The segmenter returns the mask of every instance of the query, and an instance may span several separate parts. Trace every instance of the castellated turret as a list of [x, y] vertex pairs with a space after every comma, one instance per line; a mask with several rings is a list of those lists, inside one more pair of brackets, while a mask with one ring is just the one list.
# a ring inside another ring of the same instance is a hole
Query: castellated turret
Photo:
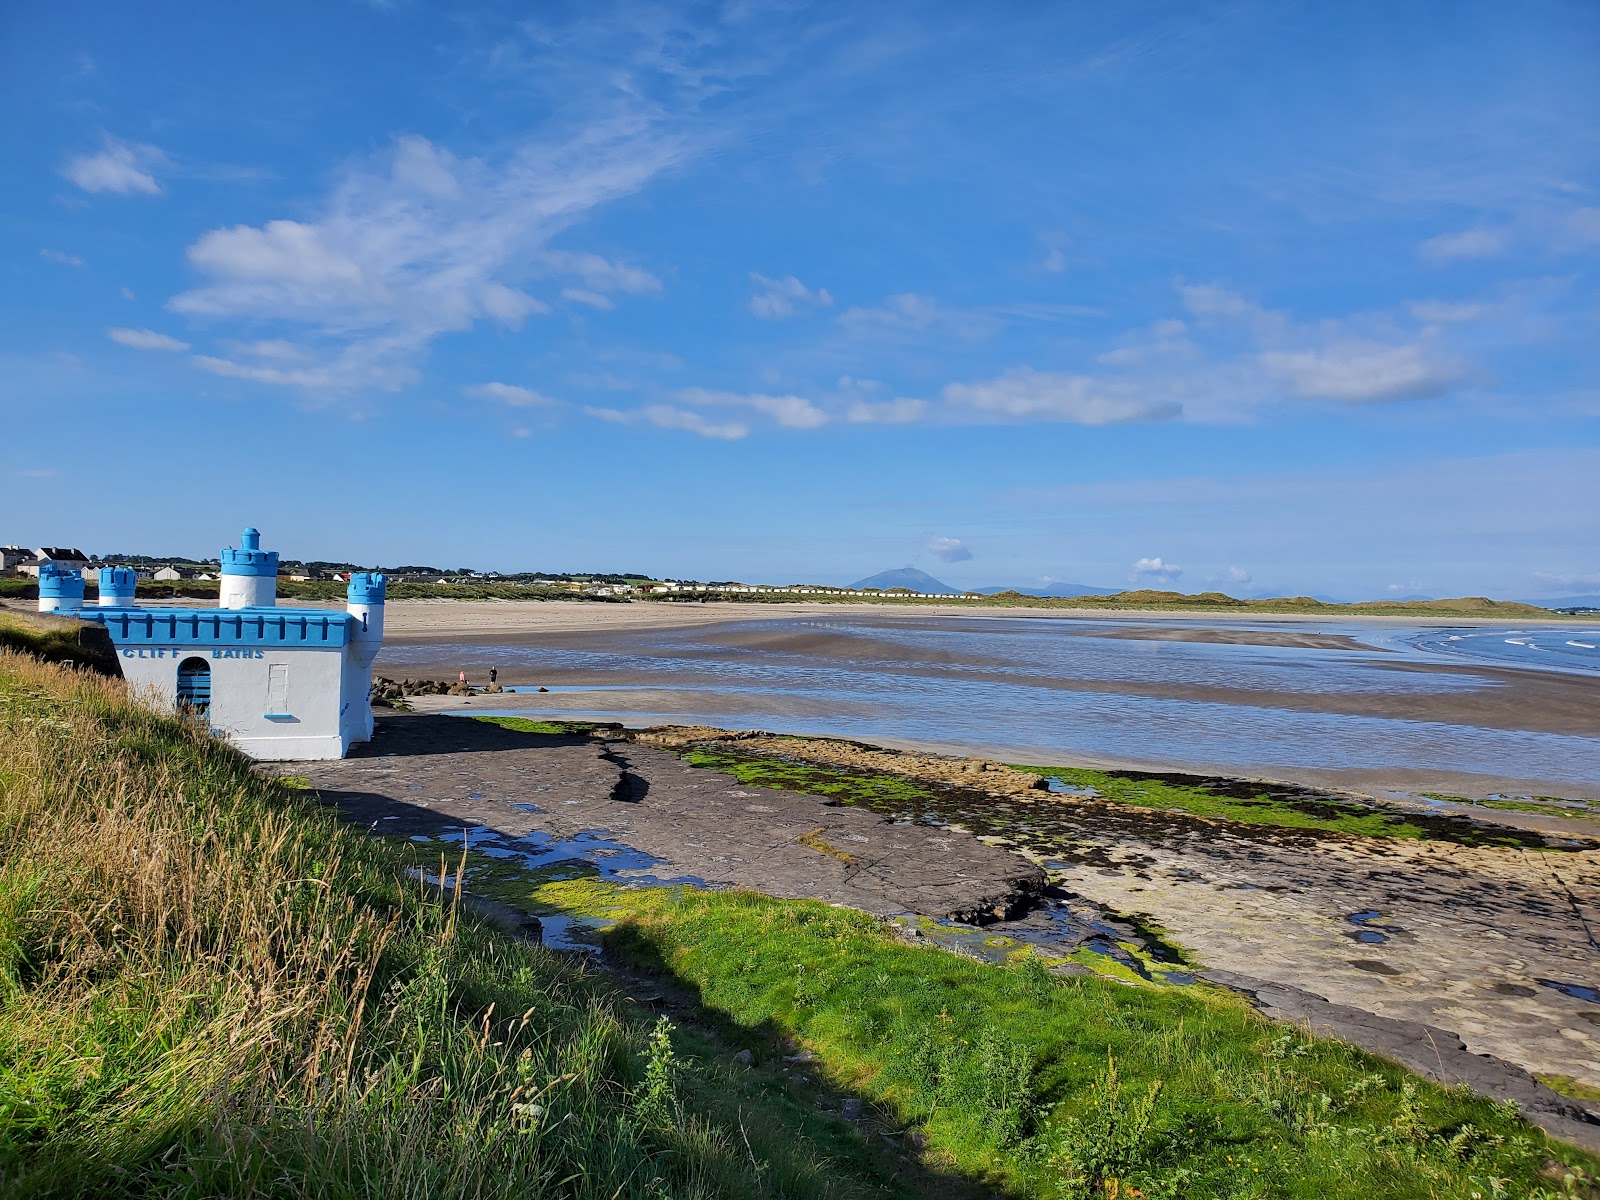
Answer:
[[100, 569], [98, 578], [99, 586], [98, 603], [99, 607], [118, 608], [132, 607], [135, 603], [137, 576], [133, 569], [124, 567], [107, 567]]
[[276, 583], [279, 561], [279, 553], [260, 550], [260, 532], [252, 526], [242, 531], [240, 548], [224, 548], [220, 553], [221, 569], [221, 585], [219, 593], [219, 607], [229, 609], [276, 606]]
[[38, 612], [45, 613], [76, 614], [82, 606], [85, 588], [83, 577], [77, 568], [62, 565], [46, 560], [40, 565]]
[[347, 673], [345, 682], [347, 711], [359, 715], [362, 729], [362, 740], [370, 740], [375, 725], [369, 700], [372, 666], [383, 639], [386, 596], [386, 577], [380, 573], [353, 572], [350, 576], [347, 591], [347, 611], [353, 619], [349, 655], [352, 670]]

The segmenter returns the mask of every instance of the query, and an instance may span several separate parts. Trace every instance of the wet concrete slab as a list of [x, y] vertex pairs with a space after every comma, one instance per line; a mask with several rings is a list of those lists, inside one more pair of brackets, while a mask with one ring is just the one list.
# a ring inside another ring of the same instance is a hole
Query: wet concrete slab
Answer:
[[888, 917], [909, 913], [962, 922], [982, 922], [1022, 913], [1037, 903], [1047, 880], [1034, 863], [959, 831], [895, 822], [862, 810], [831, 806], [819, 797], [743, 785], [728, 775], [688, 766], [674, 753], [614, 738], [531, 734], [458, 717], [408, 714], [379, 717], [375, 739], [344, 760], [280, 764], [282, 773], [302, 777], [347, 819], [383, 834], [429, 838], [477, 830], [473, 843], [538, 853], [559, 841], [572, 856], [602, 861], [627, 850], [641, 856], [634, 867], [612, 863], [615, 878], [642, 882], [689, 881], [754, 888], [784, 898], [820, 899]]

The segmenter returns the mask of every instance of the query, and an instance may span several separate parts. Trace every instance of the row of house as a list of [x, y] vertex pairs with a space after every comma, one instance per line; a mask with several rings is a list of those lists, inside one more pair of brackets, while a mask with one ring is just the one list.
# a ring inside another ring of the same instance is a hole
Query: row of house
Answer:
[[745, 594], [774, 594], [804, 596], [829, 596], [854, 597], [880, 595], [947, 600], [976, 600], [986, 598], [976, 594], [919, 593], [904, 589], [895, 589], [886, 592], [841, 588], [826, 588], [795, 585], [781, 587], [737, 584], [713, 585], [694, 583], [668, 582], [649, 585], [637, 590], [647, 594], [688, 593]]
[[[38, 578], [44, 564], [50, 564], [59, 570], [77, 571], [87, 581], [95, 581], [101, 568], [108, 564], [73, 547], [24, 547], [8, 545], [0, 547], [0, 575]], [[143, 566], [129, 567], [137, 578], [161, 581], [197, 580], [218, 580], [218, 573], [187, 566], [169, 564], [161, 567]]]

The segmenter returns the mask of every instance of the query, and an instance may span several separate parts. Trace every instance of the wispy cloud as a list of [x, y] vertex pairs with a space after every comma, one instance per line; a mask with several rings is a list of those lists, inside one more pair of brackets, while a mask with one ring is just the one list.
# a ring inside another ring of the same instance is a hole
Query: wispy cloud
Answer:
[[490, 382], [463, 388], [464, 393], [472, 397], [495, 400], [513, 407], [549, 407], [560, 403], [554, 399], [530, 388], [498, 382]]
[[92, 193], [157, 195], [163, 190], [154, 173], [167, 163], [166, 155], [155, 146], [121, 141], [108, 135], [103, 148], [97, 152], [72, 157], [62, 168], [63, 176], [83, 190]]
[[312, 390], [353, 390], [401, 386], [415, 377], [415, 361], [437, 336], [487, 322], [513, 329], [549, 305], [523, 289], [541, 274], [573, 274], [584, 284], [582, 301], [607, 305], [606, 290], [643, 295], [660, 289], [650, 272], [592, 255], [547, 249], [548, 241], [604, 204], [634, 191], [688, 154], [685, 143], [641, 118], [622, 117], [549, 140], [527, 142], [500, 164], [460, 157], [422, 137], [403, 137], [377, 163], [350, 170], [314, 221], [280, 220], [210, 230], [189, 247], [188, 259], [209, 281], [172, 299], [169, 307], [186, 315], [217, 321], [279, 322], [308, 328], [332, 348], [313, 366], [287, 370], [211, 357], [197, 364], [221, 374]]
[[792, 274], [779, 279], [752, 272], [750, 276], [754, 289], [748, 304], [749, 311], [760, 319], [779, 320], [797, 316], [801, 311], [830, 307], [833, 303], [833, 296], [825, 289], [810, 289]]
[[107, 330], [107, 335], [112, 341], [129, 348], [149, 351], [180, 352], [190, 349], [189, 343], [147, 328], [136, 328], [114, 327]]
[[1425, 261], [1437, 263], [1494, 258], [1504, 253], [1508, 246], [1509, 239], [1506, 231], [1487, 228], [1476, 228], [1462, 231], [1438, 235], [1423, 242], [1417, 250]]
[[39, 252], [40, 257], [48, 261], [77, 268], [85, 267], [85, 260], [78, 256], [50, 248], [42, 248]]
[[796, 395], [770, 395], [758, 393], [741, 393], [690, 388], [676, 392], [675, 397], [679, 402], [699, 407], [721, 407], [746, 408], [766, 417], [779, 427], [797, 430], [816, 429], [829, 422], [830, 415], [809, 399]]
[[973, 383], [949, 384], [943, 391], [944, 400], [956, 410], [992, 418], [1024, 420], [1043, 420], [1086, 425], [1103, 425], [1127, 422], [1172, 420], [1182, 415], [1182, 405], [1170, 399], [1146, 395], [1130, 385], [1083, 376], [1039, 371], [1029, 367], [1014, 368], [993, 379]]

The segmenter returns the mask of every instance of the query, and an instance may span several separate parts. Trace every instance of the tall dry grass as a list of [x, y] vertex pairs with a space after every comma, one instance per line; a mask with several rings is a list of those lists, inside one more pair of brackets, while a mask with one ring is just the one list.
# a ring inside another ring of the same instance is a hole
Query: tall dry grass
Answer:
[[659, 1038], [654, 1060], [642, 1021], [578, 965], [480, 926], [439, 893], [409, 879], [386, 849], [342, 827], [303, 795], [258, 777], [244, 759], [199, 730], [130, 705], [119, 684], [0, 651], [0, 1195], [511, 1197], [826, 1196], [852, 1192], [797, 1133], [771, 1114], [747, 1123], [717, 1079], [679, 1075], [669, 1104], [662, 1104]]

